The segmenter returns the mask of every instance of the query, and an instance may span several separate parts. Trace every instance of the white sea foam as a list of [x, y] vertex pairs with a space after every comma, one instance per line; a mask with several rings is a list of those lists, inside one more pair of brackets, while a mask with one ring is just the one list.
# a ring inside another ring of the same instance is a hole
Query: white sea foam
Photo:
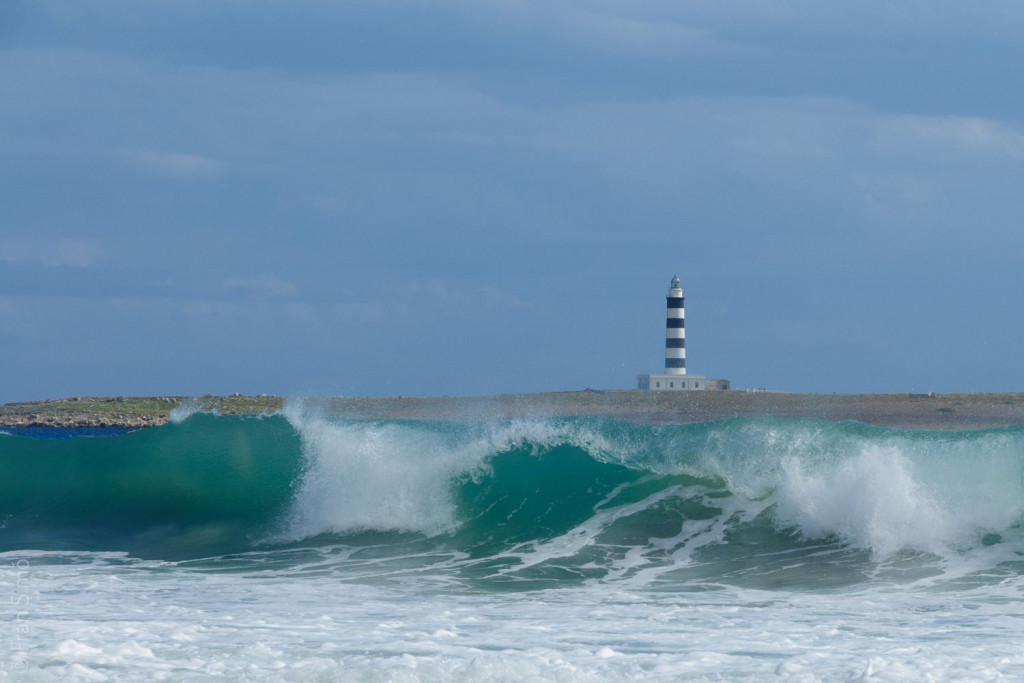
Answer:
[[0, 567], [0, 585], [19, 584], [29, 597], [16, 659], [8, 655], [0, 679], [46, 681], [228, 679], [268, 681], [366, 680], [370, 681], [497, 680], [581, 681], [604, 680], [998, 680], [1024, 677], [1024, 659], [1018, 643], [1020, 577], [968, 591], [893, 590], [879, 585], [848, 591], [753, 591], [729, 588], [709, 592], [653, 593], [600, 583], [527, 593], [427, 590], [413, 577], [408, 585], [381, 587], [358, 582], [345, 583], [337, 576], [273, 571], [254, 565], [254, 572], [191, 571], [167, 566], [152, 572], [114, 562], [40, 564], [35, 556], [27, 575], [6, 564]]
[[[679, 470], [725, 479], [732, 494], [698, 481], [647, 487], [659, 473], [616, 488], [595, 505], [594, 515], [554, 538], [536, 539], [484, 559], [396, 544], [387, 582], [379, 565], [348, 546], [271, 548], [236, 557], [180, 562], [140, 561], [115, 553], [16, 552], [0, 554], [0, 589], [19, 596], [19, 648], [0, 665], [0, 681], [241, 679], [261, 681], [422, 680], [991, 680], [1024, 678], [1019, 634], [1024, 580], [1014, 559], [1019, 539], [977, 549], [980, 533], [1013, 534], [1023, 509], [1021, 451], [1015, 437], [1001, 435], [865, 438], [855, 431], [839, 438], [824, 429], [782, 429], [747, 426], [738, 438], [725, 426], [708, 438], [707, 452], [679, 458]], [[486, 476], [490, 455], [525, 445], [577, 444], [607, 460], [638, 463], [643, 457], [588, 423], [530, 422], [468, 427], [326, 420], [305, 409], [288, 415], [303, 439], [306, 471], [295, 497], [295, 535], [362, 528], [403, 528], [431, 534], [457, 524], [451, 490], [452, 476]], [[860, 579], [842, 587], [750, 580], [770, 570], [777, 578], [788, 570], [790, 548], [752, 547], [751, 536], [736, 539], [734, 555], [714, 557], [714, 544], [729, 545], [736, 527], [770, 532], [766, 512], [773, 509], [777, 527], [797, 529], [807, 537], [841, 536], [863, 556], [881, 558], [907, 547], [943, 555], [933, 582]], [[677, 534], [631, 545], [614, 537], [631, 519], [680, 501], [698, 501], [720, 513], [686, 520]], [[474, 582], [491, 559], [489, 579], [524, 569], [557, 576], [540, 591], [506, 591]], [[957, 555], [977, 558], [981, 571], [968, 580], [946, 569]], [[593, 571], [597, 579], [557, 578], [565, 568]], [[652, 472], [672, 471], [670, 458], [659, 451]]]
[[296, 539], [326, 532], [339, 532], [366, 529], [389, 529], [437, 534], [454, 527], [454, 514], [449, 491], [450, 481], [458, 466], [458, 459], [429, 433], [394, 423], [386, 424], [333, 422], [289, 405], [284, 413], [301, 435], [305, 460], [305, 470], [295, 499], [289, 533]]
[[1024, 454], [1019, 433], [1002, 431], [963, 433], [890, 432], [843, 428], [832, 423], [771, 423], [752, 421], [739, 425], [727, 423], [709, 431], [706, 443], [686, 471], [723, 478], [732, 493], [753, 502], [764, 500], [775, 505], [775, 520], [779, 529], [794, 528], [810, 539], [836, 537], [883, 560], [904, 549], [932, 553], [948, 558], [980, 545], [983, 538], [1020, 536], [1019, 525], [1024, 516]]
[[305, 469], [295, 497], [287, 536], [300, 539], [321, 533], [366, 530], [412, 531], [432, 535], [453, 531], [458, 526], [453, 498], [454, 480], [462, 474], [477, 479], [488, 472], [490, 456], [516, 448], [531, 448], [535, 454], [547, 447], [567, 443], [577, 445], [598, 456], [614, 447], [595, 431], [569, 423], [524, 420], [506, 423], [432, 429], [416, 424], [398, 422], [342, 421], [323, 418], [314, 402], [292, 401], [281, 412], [299, 432], [303, 445]]
[[781, 524], [795, 526], [811, 539], [834, 534], [857, 547], [868, 549], [881, 558], [908, 548], [949, 557], [979, 544], [985, 534], [1009, 533], [1024, 514], [1024, 475], [1019, 456], [994, 437], [988, 440], [949, 443], [896, 441], [887, 445], [863, 445], [857, 455], [807, 463], [795, 457], [785, 458], [777, 494], [777, 519]]
[[853, 459], [838, 462], [827, 468], [808, 469], [793, 457], [783, 463], [783, 476], [778, 493], [777, 518], [782, 524], [796, 526], [808, 537], [815, 538], [835, 534], [856, 547], [869, 549], [883, 557], [905, 548], [942, 552], [954, 534], [954, 520], [938, 503], [933, 492], [915, 478], [912, 465], [896, 448], [869, 447]]

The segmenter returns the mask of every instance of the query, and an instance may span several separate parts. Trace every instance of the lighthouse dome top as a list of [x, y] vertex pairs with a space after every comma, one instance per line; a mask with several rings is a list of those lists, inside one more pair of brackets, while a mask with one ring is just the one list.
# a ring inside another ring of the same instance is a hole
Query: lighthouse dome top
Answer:
[[682, 290], [680, 284], [679, 278], [676, 276], [674, 276], [671, 281], [669, 293], [669, 297], [677, 298], [682, 297]]
[[680, 282], [679, 278], [675, 275], [674, 275], [671, 281], [671, 288], [675, 289], [676, 288], [680, 288]]

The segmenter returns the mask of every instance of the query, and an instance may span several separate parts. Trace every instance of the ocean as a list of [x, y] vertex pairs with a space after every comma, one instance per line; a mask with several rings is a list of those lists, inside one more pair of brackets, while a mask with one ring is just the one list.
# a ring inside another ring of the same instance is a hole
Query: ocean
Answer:
[[182, 413], [166, 426], [127, 433], [0, 433], [0, 679], [16, 681], [98, 681], [745, 680], [988, 680], [1024, 678], [1024, 428], [943, 432], [911, 431], [806, 419], [741, 419], [682, 425], [650, 425], [598, 418], [449, 422], [329, 419], [310, 404], [293, 403], [280, 414], [252, 418]]

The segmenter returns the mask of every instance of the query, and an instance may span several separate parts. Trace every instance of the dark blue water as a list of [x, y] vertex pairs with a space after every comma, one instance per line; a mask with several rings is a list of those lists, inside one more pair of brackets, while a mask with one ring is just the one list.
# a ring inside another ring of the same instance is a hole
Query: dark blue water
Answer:
[[123, 435], [137, 430], [120, 427], [82, 427], [68, 428], [46, 427], [27, 427], [23, 428], [11, 427], [0, 428], [0, 433], [16, 436], [23, 436], [41, 439], [63, 439], [79, 437], [106, 437]]

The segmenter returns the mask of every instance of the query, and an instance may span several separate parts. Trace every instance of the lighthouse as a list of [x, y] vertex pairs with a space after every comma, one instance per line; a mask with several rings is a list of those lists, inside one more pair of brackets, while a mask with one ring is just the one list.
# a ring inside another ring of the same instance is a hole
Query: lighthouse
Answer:
[[667, 375], [686, 375], [685, 354], [685, 320], [684, 295], [678, 277], [674, 276], [671, 281], [667, 297], [666, 320], [666, 338], [664, 370]]
[[677, 391], [705, 390], [706, 384], [704, 375], [687, 374], [686, 367], [684, 294], [678, 276], [673, 276], [666, 298], [666, 314], [664, 368], [663, 374], [648, 374], [638, 375], [637, 389], [648, 390]]

